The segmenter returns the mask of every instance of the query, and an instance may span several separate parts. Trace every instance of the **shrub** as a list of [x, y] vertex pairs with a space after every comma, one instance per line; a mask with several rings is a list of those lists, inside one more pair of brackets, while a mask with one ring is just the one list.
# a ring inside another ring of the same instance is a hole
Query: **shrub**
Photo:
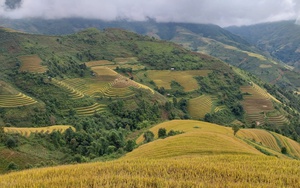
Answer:
[[286, 147], [282, 147], [281, 149], [281, 153], [286, 154], [287, 154], [287, 148]]
[[167, 132], [165, 128], [160, 128], [158, 131], [158, 137], [161, 138], [165, 138], [167, 136]]
[[128, 140], [125, 148], [126, 150], [126, 151], [130, 152], [134, 149], [136, 145], [135, 141], [131, 140]]
[[7, 170], [17, 170], [19, 168], [18, 165], [13, 162], [10, 162], [8, 166], [7, 165]]
[[13, 148], [18, 146], [16, 145], [18, 145], [16, 140], [12, 137], [10, 137], [12, 136], [8, 137], [5, 143], [5, 145], [9, 148]]
[[154, 140], [154, 136], [153, 132], [149, 131], [146, 131], [144, 134], [144, 142], [146, 143], [150, 142]]

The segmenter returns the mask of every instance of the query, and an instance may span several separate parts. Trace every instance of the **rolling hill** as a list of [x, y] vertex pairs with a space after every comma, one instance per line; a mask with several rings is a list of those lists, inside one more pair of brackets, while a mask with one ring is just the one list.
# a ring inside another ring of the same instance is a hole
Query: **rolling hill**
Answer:
[[0, 25], [31, 33], [52, 34], [50, 35], [70, 34], [90, 27], [94, 27], [99, 29], [114, 28], [121, 28], [141, 34], [164, 40], [172, 41], [183, 46], [188, 49], [210, 55], [218, 58], [225, 62], [240, 68], [257, 76], [265, 81], [279, 86], [284, 89], [295, 90], [300, 87], [299, 83], [300, 78], [297, 72], [297, 53], [297, 39], [297, 35], [299, 28], [293, 21], [287, 21], [275, 23], [260, 24], [253, 26], [222, 28], [216, 25], [208, 24], [172, 23], [159, 23], [154, 20], [150, 19], [148, 21], [140, 22], [122, 20], [112, 21], [108, 21], [84, 19], [70, 18], [71, 19], [49, 20], [35, 19], [17, 20], [1, 19]]
[[[160, 124], [149, 130], [155, 131], [161, 128], [177, 130], [183, 130], [184, 133], [162, 139], [158, 139], [150, 143], [141, 146], [125, 156], [115, 161], [90, 163], [86, 164], [63, 166], [39, 169], [35, 169], [12, 173], [0, 176], [0, 183], [1, 187], [16, 187], [20, 186], [27, 187], [38, 187], [42, 186], [51, 187], [61, 186], [66, 187], [143, 187], [182, 187], [246, 187], [250, 186], [269, 187], [277, 186], [286, 187], [296, 187], [300, 185], [299, 178], [299, 161], [285, 158], [286, 155], [283, 155], [278, 152], [278, 157], [266, 156], [249, 143], [249, 145], [239, 137], [234, 137], [231, 129], [213, 124], [196, 121], [173, 121]], [[254, 129], [245, 131], [243, 135], [252, 133], [260, 136], [261, 139], [268, 138], [268, 132], [259, 133]]]
[[[299, 115], [299, 108], [296, 95], [271, 85], [254, 76], [209, 55], [191, 51], [177, 44], [119, 29], [109, 29], [99, 30], [92, 28], [68, 35], [51, 36], [32, 34], [4, 29], [0, 29], [1, 52], [0, 56], [1, 102], [12, 106], [0, 106], [0, 151], [6, 156], [0, 165], [1, 173], [16, 169], [23, 169], [41, 166], [51, 166], [76, 162], [113, 159], [122, 156], [133, 149], [136, 135], [152, 125], [171, 119], [187, 119], [202, 120], [228, 126], [235, 124], [245, 127], [255, 126], [282, 133], [297, 140], [300, 134], [298, 129]], [[187, 132], [195, 141], [204, 142], [199, 137], [208, 140], [211, 136], [215, 141], [224, 143], [223, 147], [231, 145], [225, 152], [216, 146], [215, 150], [203, 151], [212, 144], [204, 145], [196, 152], [211, 153], [236, 153], [235, 147], [247, 154], [260, 154], [254, 147], [239, 139], [232, 136], [229, 128], [221, 130], [229, 136], [214, 133]], [[243, 42], [217, 27], [220, 31], [211, 36], [217, 40], [220, 34], [226, 36], [223, 42], [233, 47]], [[47, 131], [47, 127], [53, 125], [72, 125], [75, 129]], [[279, 148], [285, 146], [291, 158], [297, 156], [293, 149], [289, 149], [282, 141]], [[186, 137], [182, 134], [171, 138], [187, 144]], [[267, 149], [263, 146], [256, 146], [272, 154], [281, 156], [280, 152]], [[263, 56], [254, 52], [248, 52], [250, 56], [263, 59]], [[24, 133], [19, 131], [4, 132], [8, 130], [28, 130]], [[263, 104], [252, 102], [257, 99], [263, 100]], [[191, 154], [194, 147], [188, 148]], [[215, 26], [208, 27], [216, 30]]]

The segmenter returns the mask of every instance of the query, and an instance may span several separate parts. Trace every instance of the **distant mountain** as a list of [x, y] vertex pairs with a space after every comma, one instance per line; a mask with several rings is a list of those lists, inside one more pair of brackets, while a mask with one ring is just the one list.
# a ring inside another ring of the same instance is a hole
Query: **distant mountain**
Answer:
[[276, 22], [259, 24], [255, 25], [238, 27], [231, 27], [225, 28], [229, 31], [233, 33], [242, 37], [258, 48], [269, 53], [274, 57], [285, 63], [294, 67], [300, 70], [300, 46], [299, 48], [300, 40], [300, 25], [295, 24], [295, 21], [279, 21], [281, 22]]
[[[236, 66], [253, 74], [270, 83], [276, 84], [283, 88], [288, 88], [294, 90], [298, 87], [300, 87], [300, 77], [297, 72], [292, 71], [293, 67], [282, 64], [280, 60], [276, 60], [275, 56], [272, 57], [266, 50], [262, 51], [256, 48], [252, 40], [247, 41], [236, 35], [216, 25], [208, 24], [171, 23], [159, 23], [154, 20], [149, 19], [149, 21], [137, 22], [121, 20], [106, 22], [108, 21], [85, 19], [74, 18], [70, 19], [51, 20], [33, 19], [26, 19], [18, 20], [0, 19], [0, 25], [31, 33], [45, 34], [52, 35], [57, 35], [73, 33], [86, 28], [94, 27], [99, 29], [112, 28], [120, 28], [156, 38], [171, 41], [181, 45], [190, 50], [208, 54], [209, 55], [216, 57], [232, 65]], [[285, 53], [277, 55], [285, 56]]]

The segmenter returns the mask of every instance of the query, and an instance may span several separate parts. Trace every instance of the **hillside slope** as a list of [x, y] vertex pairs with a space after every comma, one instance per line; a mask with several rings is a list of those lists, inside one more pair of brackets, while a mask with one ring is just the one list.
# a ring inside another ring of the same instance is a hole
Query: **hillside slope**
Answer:
[[[234, 136], [230, 129], [207, 123], [196, 121], [173, 121], [160, 124], [151, 129], [154, 130], [163, 127], [170, 129], [179, 130], [184, 129], [186, 132], [179, 135], [157, 140], [139, 147], [131, 153], [120, 159], [115, 161], [55, 167], [49, 168], [28, 170], [0, 176], [0, 183], [1, 187], [16, 187], [20, 186], [27, 187], [80, 187], [170, 187], [246, 187], [250, 186], [269, 187], [277, 186], [286, 187], [295, 187], [300, 186], [299, 175], [300, 162], [296, 160], [284, 159], [279, 159], [275, 157], [265, 156], [261, 153]], [[158, 157], [157, 153], [164, 150], [168, 151], [170, 155], [163, 157]], [[187, 148], [184, 142], [176, 142], [183, 139], [195, 141], [190, 142]], [[215, 151], [227, 151], [231, 151], [227, 153], [219, 153]], [[198, 134], [198, 139], [194, 139], [193, 134]], [[147, 156], [142, 153], [147, 150], [148, 148]], [[213, 139], [206, 139], [206, 135], [212, 138]], [[229, 141], [224, 143], [228, 138], [232, 138]]]
[[296, 24], [294, 20], [289, 21], [284, 21], [269, 23], [265, 23], [254, 25], [238, 27], [231, 27], [225, 28], [229, 31], [233, 33], [242, 37], [260, 49], [269, 53], [274, 57], [300, 70], [300, 65], [299, 58], [300, 60], [299, 42], [300, 38], [298, 34], [299, 34], [300, 30], [300, 26]]
[[300, 78], [298, 73], [292, 69], [297, 68], [298, 54], [297, 43], [299, 27], [291, 21], [282, 22], [278, 23], [262, 24], [255, 26], [251, 26], [236, 28], [228, 28], [224, 29], [218, 26], [210, 24], [171, 23], [159, 23], [151, 19], [147, 21], [139, 22], [122, 20], [112, 21], [108, 21], [84, 19], [71, 18], [69, 19], [50, 20], [34, 19], [18, 20], [0, 19], [0, 25], [32, 33], [36, 33], [56, 35], [73, 33], [86, 28], [93, 27], [100, 29], [113, 28], [121, 28], [141, 34], [161, 39], [175, 42], [189, 49], [214, 56], [230, 64], [238, 67], [259, 77], [265, 81], [279, 86], [285, 89], [295, 90], [297, 86], [300, 87]]
[[[21, 169], [33, 167], [89, 161], [99, 159], [116, 158], [134, 149], [134, 136], [152, 125], [164, 121], [174, 119], [198, 119], [229, 126], [235, 124], [245, 127], [260, 127], [282, 133], [297, 140], [300, 134], [298, 127], [299, 117], [299, 106], [293, 93], [283, 91], [260, 80], [253, 76], [208, 55], [190, 51], [177, 44], [119, 29], [98, 30], [94, 28], [90, 28], [71, 35], [59, 36], [51, 36], [30, 34], [6, 29], [0, 29], [0, 36], [1, 50], [0, 57], [1, 101], [4, 105], [0, 109], [0, 151], [7, 156], [1, 165], [1, 172], [6, 172], [15, 168]], [[47, 132], [45, 128], [38, 129], [35, 133], [21, 135], [4, 131], [3, 127], [17, 127], [18, 131], [22, 126], [26, 131], [31, 127], [46, 127], [51, 125], [72, 125], [76, 130], [70, 129], [59, 131]], [[206, 138], [216, 136], [215, 141], [224, 141], [224, 145], [237, 144], [241, 150], [248, 154], [245, 144], [240, 142], [234, 137], [211, 133]], [[226, 151], [220, 150], [219, 152], [235, 153], [234, 147]], [[197, 137], [198, 133], [189, 133], [192, 137]], [[258, 98], [261, 102], [253, 103]], [[41, 154], [36, 150], [44, 150]], [[278, 151], [272, 153], [279, 156]], [[15, 157], [9, 157], [11, 152]], [[26, 154], [26, 160], [21, 159]], [[184, 137], [182, 142], [186, 142]]]

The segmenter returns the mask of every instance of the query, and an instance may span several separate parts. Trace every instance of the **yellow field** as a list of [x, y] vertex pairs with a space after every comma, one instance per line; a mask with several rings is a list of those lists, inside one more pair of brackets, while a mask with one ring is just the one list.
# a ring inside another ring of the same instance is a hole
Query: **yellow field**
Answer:
[[[157, 125], [150, 129], [155, 135], [157, 138], [158, 129], [164, 127], [167, 131], [174, 130], [182, 131], [185, 133], [179, 135], [158, 140], [154, 142], [141, 146], [137, 149], [130, 153], [125, 156], [125, 159], [140, 158], [165, 158], [186, 155], [206, 155], [226, 153], [234, 154], [237, 153], [260, 154], [258, 151], [244, 142], [233, 136], [233, 131], [229, 128], [222, 126], [205, 122], [189, 120], [175, 120], [167, 122]], [[142, 135], [137, 139], [137, 143], [141, 143], [144, 139]]]
[[30, 55], [26, 56], [21, 56], [17, 58], [21, 61], [21, 64], [20, 71], [23, 72], [43, 73], [47, 71], [47, 67], [42, 65], [41, 66], [42, 61], [38, 55]]
[[264, 61], [268, 60], [263, 56], [259, 54], [247, 51], [244, 51], [232, 46], [226, 45], [225, 44], [225, 48], [238, 51], [245, 53], [249, 56], [258, 58], [259, 59], [263, 61]]
[[130, 88], [144, 89], [149, 90], [154, 95], [154, 90], [142, 84], [136, 82], [130, 79], [119, 74], [113, 70], [107, 67], [101, 66], [97, 66], [90, 68], [97, 74], [92, 78], [84, 78], [86, 79], [80, 78], [68, 79], [60, 81], [60, 85], [72, 91], [76, 92], [80, 94], [96, 97], [100, 96], [113, 97], [118, 97], [122, 98], [127, 97], [134, 95], [134, 91]]
[[160, 124], [150, 129], [155, 133], [161, 126], [169, 130], [183, 130], [185, 133], [163, 139], [159, 139], [150, 143], [141, 146], [124, 157], [114, 161], [62, 166], [48, 168], [27, 170], [8, 174], [0, 176], [0, 187], [215, 187], [300, 187], [300, 161], [266, 156], [239, 138], [234, 136], [231, 129], [213, 124], [197, 121], [191, 121], [176, 120]]
[[52, 77], [52, 82], [60, 87], [62, 87], [66, 89], [69, 93], [69, 96], [73, 99], [79, 99], [84, 97], [84, 94], [81, 92], [75, 89], [71, 86], [61, 81], [57, 80], [53, 78]]
[[16, 107], [23, 106], [31, 105], [37, 103], [37, 101], [28, 96], [27, 96], [22, 93], [17, 93], [19, 94], [11, 95], [0, 95], [0, 107], [5, 108], [12, 108]]
[[45, 127], [32, 128], [28, 128], [10, 127], [4, 127], [4, 131], [10, 133], [18, 133], [24, 136], [30, 136], [31, 133], [50, 133], [54, 131], [58, 131], [63, 132], [69, 128], [72, 128], [75, 132], [75, 128], [73, 126], [69, 125], [55, 125], [51, 126]]
[[77, 113], [77, 115], [82, 116], [90, 116], [95, 114], [95, 112], [101, 112], [105, 110], [106, 105], [96, 103], [94, 104], [89, 106], [76, 108], [75, 109]]
[[193, 119], [203, 119], [206, 114], [211, 112], [213, 103], [211, 97], [207, 95], [202, 95], [202, 96], [195, 98], [189, 100], [188, 103], [188, 111], [190, 115]]
[[197, 82], [194, 78], [196, 76], [206, 76], [212, 71], [208, 70], [197, 70], [181, 71], [177, 71], [165, 70], [159, 71], [157, 70], [153, 71], [149, 70], [151, 71], [147, 71], [149, 78], [153, 80], [158, 87], [163, 87], [166, 89], [171, 89], [171, 81], [176, 81], [185, 89], [183, 90], [187, 92], [192, 91], [199, 88], [199, 86]]

